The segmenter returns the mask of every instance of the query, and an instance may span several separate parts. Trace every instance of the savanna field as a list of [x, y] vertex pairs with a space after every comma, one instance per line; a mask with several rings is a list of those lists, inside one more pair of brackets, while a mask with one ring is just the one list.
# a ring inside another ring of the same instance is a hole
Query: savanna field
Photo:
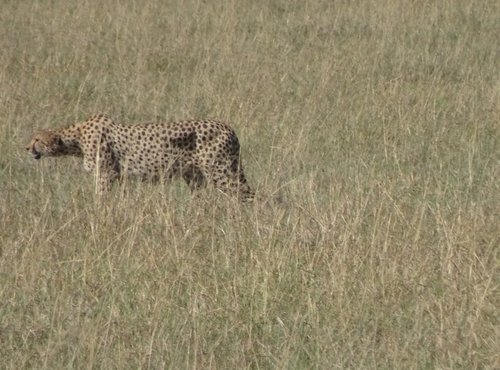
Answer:
[[[500, 368], [500, 253], [500, 3], [496, 1], [412, 1], [408, 0], [328, 1], [93, 1], [2, 1], [0, 14], [0, 368], [164, 369], [489, 369]], [[182, 181], [156, 185], [133, 180], [115, 186], [105, 198], [96, 197], [94, 179], [78, 158], [49, 158], [35, 161], [24, 149], [36, 129], [69, 125], [102, 111], [121, 123], [207, 118], [229, 121], [240, 139], [246, 175], [258, 198], [244, 205], [210, 187], [193, 196]]]

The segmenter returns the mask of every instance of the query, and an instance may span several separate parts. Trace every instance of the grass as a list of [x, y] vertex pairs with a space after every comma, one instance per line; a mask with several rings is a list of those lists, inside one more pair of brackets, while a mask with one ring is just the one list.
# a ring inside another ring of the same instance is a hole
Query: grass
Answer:
[[[125, 1], [83, 1], [5, 2], [0, 10], [0, 148], [0, 362], [4, 368], [405, 368], [493, 369], [499, 367], [499, 160], [499, 6], [496, 1], [275, 1], [271, 2]], [[93, 180], [77, 159], [51, 159], [35, 163], [23, 150], [34, 129], [60, 126], [79, 121], [96, 112], [105, 112], [121, 122], [213, 117], [231, 122], [240, 138], [247, 175], [261, 200], [243, 206], [208, 189], [193, 199], [182, 183], [155, 186], [132, 181], [100, 202], [93, 197]]]

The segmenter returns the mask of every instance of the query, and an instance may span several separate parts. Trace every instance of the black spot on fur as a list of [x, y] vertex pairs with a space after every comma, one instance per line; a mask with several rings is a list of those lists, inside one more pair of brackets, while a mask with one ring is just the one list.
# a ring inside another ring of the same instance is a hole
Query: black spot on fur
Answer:
[[196, 132], [192, 131], [194, 132], [187, 134], [186, 133], [182, 134], [178, 137], [174, 137], [170, 139], [170, 144], [171, 142], [172, 147], [182, 149], [190, 150], [194, 150], [196, 146], [196, 139], [197, 137]]

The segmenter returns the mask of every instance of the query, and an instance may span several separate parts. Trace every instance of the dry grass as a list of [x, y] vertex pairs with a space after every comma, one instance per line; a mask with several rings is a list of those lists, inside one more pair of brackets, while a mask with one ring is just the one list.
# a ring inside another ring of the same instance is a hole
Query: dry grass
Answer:
[[[499, 368], [499, 160], [499, 6], [497, 1], [261, 1], [249, 2], [149, 1], [78, 1], [3, 2], [0, 12], [0, 222], [0, 362], [3, 368], [414, 368]], [[94, 200], [92, 179], [75, 158], [33, 162], [22, 149], [34, 128], [58, 126], [78, 121], [100, 110], [122, 122], [205, 117], [231, 121], [241, 139], [248, 178], [264, 200], [243, 206], [209, 190], [192, 200], [184, 184], [157, 186], [132, 182], [99, 203]]]

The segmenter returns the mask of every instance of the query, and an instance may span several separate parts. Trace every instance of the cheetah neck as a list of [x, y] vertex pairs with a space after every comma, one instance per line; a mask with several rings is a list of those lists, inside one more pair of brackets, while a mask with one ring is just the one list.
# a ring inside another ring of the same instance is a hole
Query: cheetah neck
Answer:
[[79, 156], [83, 156], [83, 153], [81, 143], [81, 134], [80, 129], [78, 123], [73, 125], [59, 129], [58, 132], [64, 145], [63, 144], [64, 153], [61, 153], [67, 155]]

